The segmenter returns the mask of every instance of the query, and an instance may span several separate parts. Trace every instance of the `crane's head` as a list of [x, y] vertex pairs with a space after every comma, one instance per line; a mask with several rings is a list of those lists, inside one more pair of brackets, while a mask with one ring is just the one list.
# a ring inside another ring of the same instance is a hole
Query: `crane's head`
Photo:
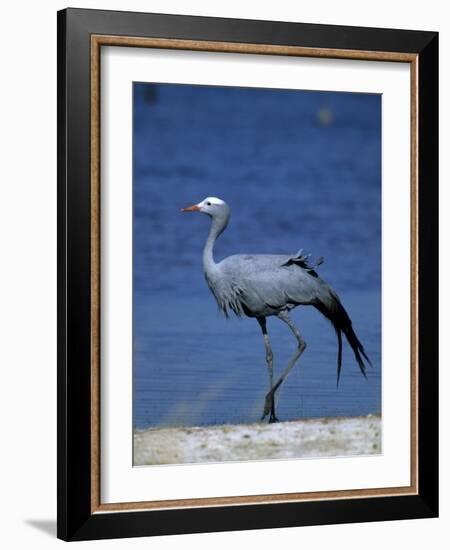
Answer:
[[197, 204], [180, 209], [183, 212], [201, 212], [206, 214], [214, 219], [223, 220], [227, 222], [230, 214], [230, 210], [226, 202], [218, 198], [214, 197], [208, 197], [204, 199], [204, 200]]

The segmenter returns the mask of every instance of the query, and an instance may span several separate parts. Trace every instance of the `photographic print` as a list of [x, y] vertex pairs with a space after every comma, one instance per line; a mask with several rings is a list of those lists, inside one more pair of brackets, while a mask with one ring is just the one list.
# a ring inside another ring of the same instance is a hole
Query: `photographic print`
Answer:
[[381, 439], [381, 95], [334, 92], [144, 83], [133, 83], [133, 372], [134, 466], [380, 454]]

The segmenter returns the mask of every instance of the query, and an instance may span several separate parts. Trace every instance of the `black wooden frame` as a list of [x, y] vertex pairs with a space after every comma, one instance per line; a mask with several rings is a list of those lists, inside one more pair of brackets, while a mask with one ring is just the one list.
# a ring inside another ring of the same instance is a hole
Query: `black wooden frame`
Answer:
[[[438, 34], [430, 32], [333, 26], [77, 9], [58, 11], [58, 538], [76, 540], [263, 528], [432, 517], [438, 514], [438, 167]], [[419, 386], [418, 447], [419, 495], [316, 501], [105, 513], [91, 514], [91, 426], [90, 255], [90, 38], [92, 34], [215, 41], [374, 51], [414, 53], [419, 56], [418, 118], [419, 176], [418, 188], [419, 222], [419, 366]]]

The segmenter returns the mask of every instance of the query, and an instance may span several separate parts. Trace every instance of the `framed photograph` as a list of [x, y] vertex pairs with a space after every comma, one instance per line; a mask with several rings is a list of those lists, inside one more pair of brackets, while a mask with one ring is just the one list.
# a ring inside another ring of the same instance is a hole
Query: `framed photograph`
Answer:
[[350, 27], [75, 9], [58, 12], [58, 344], [58, 537], [75, 540], [433, 517], [438, 515], [438, 292], [437, 288], [438, 120], [438, 34], [433, 32]]

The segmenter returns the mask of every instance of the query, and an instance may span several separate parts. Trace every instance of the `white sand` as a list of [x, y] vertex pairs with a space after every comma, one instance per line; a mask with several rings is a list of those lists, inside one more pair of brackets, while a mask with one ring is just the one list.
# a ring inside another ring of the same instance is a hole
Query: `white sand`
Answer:
[[271, 424], [228, 425], [186, 428], [154, 428], [134, 431], [134, 465], [175, 464], [188, 463], [275, 459], [284, 458], [323, 457], [381, 454], [381, 416], [370, 415], [365, 417], [352, 417], [309, 419]]

